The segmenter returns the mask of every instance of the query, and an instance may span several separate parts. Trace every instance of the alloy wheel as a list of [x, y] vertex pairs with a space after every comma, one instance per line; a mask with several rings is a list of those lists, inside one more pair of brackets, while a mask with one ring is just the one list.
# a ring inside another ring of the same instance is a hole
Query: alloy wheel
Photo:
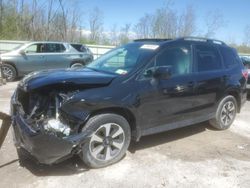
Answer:
[[236, 110], [235, 105], [232, 101], [229, 101], [225, 103], [222, 108], [221, 113], [221, 121], [222, 123], [225, 127], [231, 124], [234, 119], [236, 114]]
[[106, 161], [110, 160], [116, 157], [120, 152], [124, 145], [125, 141], [125, 134], [123, 129], [118, 124], [112, 123], [108, 123], [101, 126], [95, 131], [90, 140], [89, 147], [90, 152], [93, 157], [97, 160]]
[[4, 76], [7, 80], [11, 80], [13, 78], [14, 74], [12, 70], [11, 69], [11, 68], [4, 66], [3, 65], [2, 70]]

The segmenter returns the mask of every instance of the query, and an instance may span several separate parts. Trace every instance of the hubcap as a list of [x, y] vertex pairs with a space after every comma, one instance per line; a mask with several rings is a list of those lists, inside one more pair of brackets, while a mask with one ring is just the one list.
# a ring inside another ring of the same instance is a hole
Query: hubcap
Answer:
[[95, 159], [103, 161], [111, 160], [119, 154], [124, 145], [125, 137], [123, 129], [117, 124], [113, 123], [109, 123], [101, 126], [96, 130], [92, 136], [90, 141], [89, 148], [91, 154]]
[[3, 70], [2, 69], [4, 77], [8, 80], [12, 79], [13, 75], [13, 71], [8, 67], [3, 66], [2, 68]]
[[236, 112], [235, 106], [233, 102], [231, 101], [229, 101], [225, 103], [222, 108], [221, 115], [221, 121], [225, 127], [226, 126], [227, 126], [231, 124], [234, 119]]

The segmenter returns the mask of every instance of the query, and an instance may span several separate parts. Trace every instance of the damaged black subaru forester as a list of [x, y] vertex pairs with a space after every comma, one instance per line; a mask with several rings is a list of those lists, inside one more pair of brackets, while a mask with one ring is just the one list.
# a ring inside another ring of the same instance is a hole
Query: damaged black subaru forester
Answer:
[[84, 68], [80, 69], [51, 70], [31, 73], [20, 82], [12, 98], [11, 105], [15, 143], [18, 151], [22, 148], [36, 158], [40, 163], [49, 164], [56, 163], [74, 155], [79, 155], [84, 162], [90, 167], [97, 168], [112, 164], [120, 160], [125, 154], [129, 146], [131, 139], [138, 141], [143, 136], [182, 127], [209, 120], [210, 124], [216, 128], [222, 130], [229, 128], [246, 99], [247, 72], [241, 62], [236, 51], [220, 41], [208, 39], [187, 37], [173, 40], [157, 39], [141, 39], [117, 48], [102, 56]]

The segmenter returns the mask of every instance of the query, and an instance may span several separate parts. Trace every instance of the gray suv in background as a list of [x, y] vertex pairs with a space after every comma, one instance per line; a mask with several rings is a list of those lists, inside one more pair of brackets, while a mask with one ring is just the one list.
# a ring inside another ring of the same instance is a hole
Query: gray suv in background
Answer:
[[68, 43], [58, 42], [49, 42], [29, 42], [21, 45], [9, 52], [0, 55], [0, 59], [2, 63], [2, 69], [4, 76], [8, 81], [12, 81], [16, 78], [24, 75], [34, 71], [38, 71], [42, 70], [51, 69], [66, 68], [81, 67], [89, 63], [93, 60], [93, 56], [90, 50], [80, 51]]

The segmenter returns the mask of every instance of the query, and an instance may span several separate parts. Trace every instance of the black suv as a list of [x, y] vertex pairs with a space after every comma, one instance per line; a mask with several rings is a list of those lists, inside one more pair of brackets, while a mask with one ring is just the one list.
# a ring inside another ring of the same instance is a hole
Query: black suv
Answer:
[[104, 167], [120, 160], [125, 154], [132, 138], [137, 141], [143, 136], [182, 127], [209, 120], [210, 124], [217, 129], [222, 130], [229, 128], [246, 99], [247, 72], [235, 50], [231, 48], [221, 41], [201, 38], [188, 37], [173, 40], [155, 39], [144, 39], [135, 41], [110, 51], [82, 69], [51, 70], [31, 73], [20, 82], [12, 98], [12, 112], [15, 141], [19, 155], [22, 156], [23, 151], [27, 151], [38, 159], [39, 163], [51, 164], [62, 160], [77, 153], [87, 165], [94, 168]]

